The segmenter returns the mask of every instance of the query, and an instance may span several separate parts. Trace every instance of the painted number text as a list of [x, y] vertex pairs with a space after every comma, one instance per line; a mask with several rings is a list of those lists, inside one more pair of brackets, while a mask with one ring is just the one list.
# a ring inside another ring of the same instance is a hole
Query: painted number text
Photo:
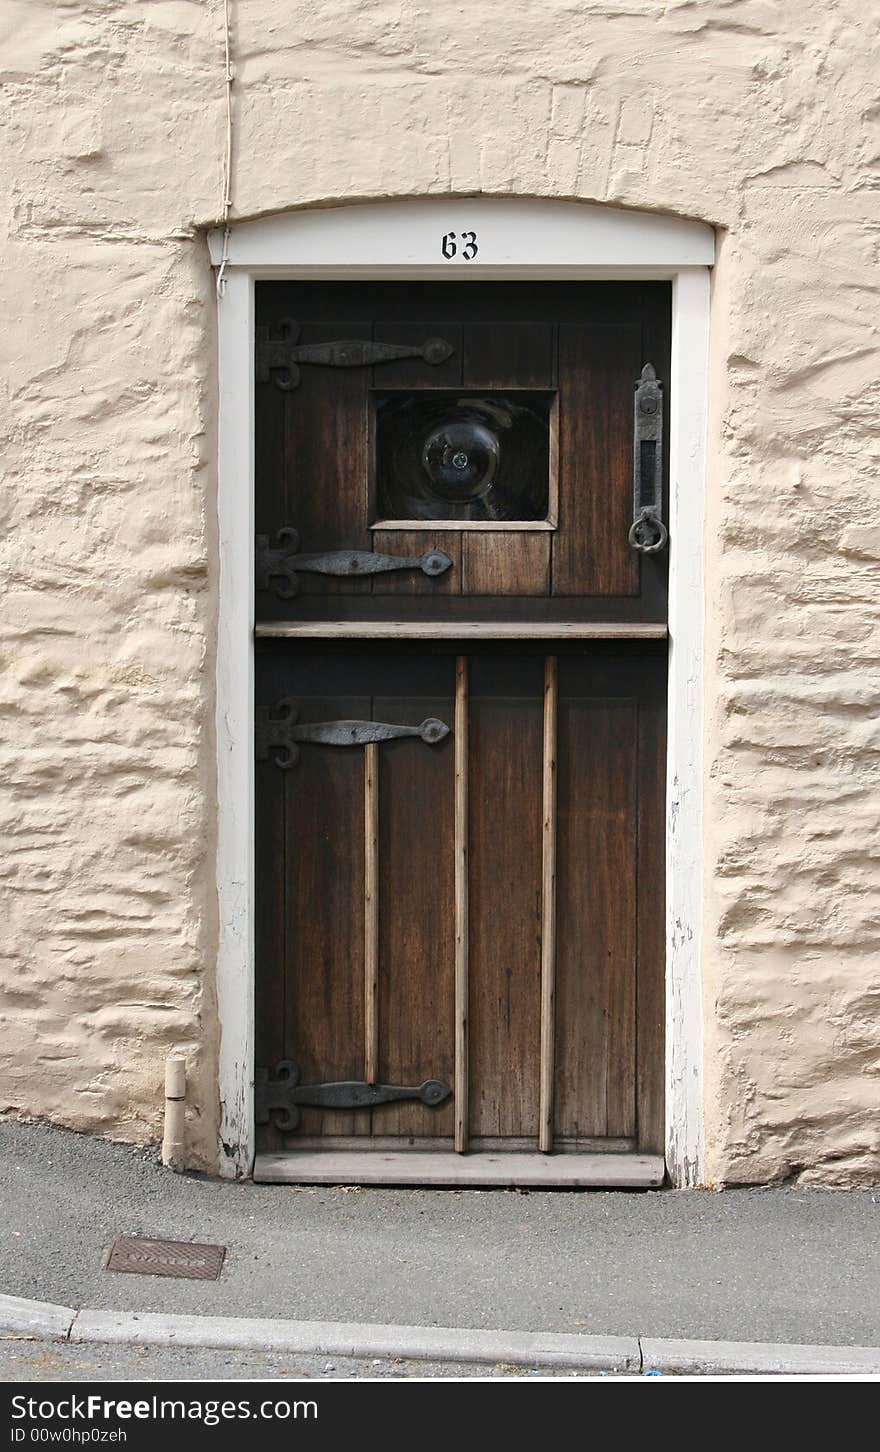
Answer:
[[450, 231], [443, 235], [441, 243], [442, 256], [448, 261], [458, 256], [465, 261], [469, 261], [476, 257], [479, 251], [476, 231], [466, 231], [459, 234]]

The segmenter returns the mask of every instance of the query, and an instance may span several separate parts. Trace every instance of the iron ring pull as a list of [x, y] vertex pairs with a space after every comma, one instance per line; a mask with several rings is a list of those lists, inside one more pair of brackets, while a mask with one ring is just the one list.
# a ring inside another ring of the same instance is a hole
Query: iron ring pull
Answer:
[[661, 518], [650, 509], [644, 508], [634, 520], [628, 534], [628, 542], [632, 548], [644, 554], [653, 554], [662, 551], [668, 541], [668, 531]]
[[633, 423], [633, 520], [628, 533], [628, 544], [637, 552], [648, 555], [659, 553], [668, 543], [668, 531], [662, 519], [663, 497], [663, 390], [652, 365], [646, 362], [635, 385]]

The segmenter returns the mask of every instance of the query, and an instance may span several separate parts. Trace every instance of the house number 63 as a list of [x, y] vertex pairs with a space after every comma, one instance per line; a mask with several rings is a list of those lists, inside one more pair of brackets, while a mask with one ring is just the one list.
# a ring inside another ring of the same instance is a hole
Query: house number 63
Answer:
[[465, 261], [470, 261], [478, 254], [478, 248], [477, 235], [475, 231], [465, 231], [459, 235], [454, 232], [444, 234], [441, 244], [442, 255], [447, 261], [455, 258], [459, 251], [459, 242], [461, 258]]

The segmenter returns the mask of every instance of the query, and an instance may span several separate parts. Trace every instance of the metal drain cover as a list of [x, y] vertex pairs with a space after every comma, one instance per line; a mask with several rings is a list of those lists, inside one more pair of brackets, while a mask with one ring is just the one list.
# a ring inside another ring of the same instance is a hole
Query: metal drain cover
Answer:
[[225, 1256], [225, 1246], [120, 1235], [113, 1241], [106, 1264], [106, 1270], [124, 1273], [211, 1280], [218, 1279]]

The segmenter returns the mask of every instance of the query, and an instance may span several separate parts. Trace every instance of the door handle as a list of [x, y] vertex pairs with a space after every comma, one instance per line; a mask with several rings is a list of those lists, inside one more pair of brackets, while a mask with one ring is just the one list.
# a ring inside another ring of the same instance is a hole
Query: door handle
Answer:
[[668, 531], [662, 519], [663, 441], [663, 402], [662, 387], [651, 364], [646, 362], [635, 388], [633, 438], [633, 519], [628, 536], [629, 545], [641, 554], [659, 553], [668, 543]]
[[453, 561], [444, 551], [433, 549], [416, 556], [392, 556], [371, 551], [343, 550], [312, 553], [299, 553], [299, 537], [296, 530], [286, 527], [278, 531], [275, 545], [271, 547], [268, 535], [257, 535], [255, 543], [255, 585], [257, 590], [271, 590], [282, 599], [294, 598], [298, 592], [298, 573], [318, 574], [338, 578], [356, 578], [395, 571], [420, 570], [427, 578], [437, 578], [452, 567]]

